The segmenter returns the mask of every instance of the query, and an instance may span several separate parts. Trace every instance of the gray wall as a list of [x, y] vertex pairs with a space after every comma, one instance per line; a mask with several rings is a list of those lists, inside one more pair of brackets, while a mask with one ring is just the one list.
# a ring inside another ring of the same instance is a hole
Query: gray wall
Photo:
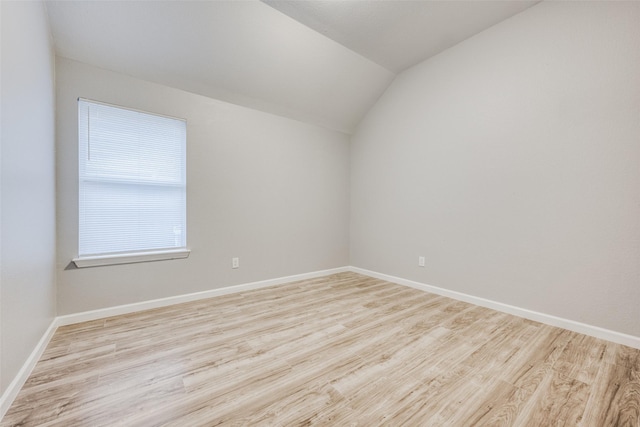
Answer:
[[0, 392], [4, 392], [49, 326], [55, 314], [55, 253], [54, 82], [53, 54], [46, 14], [41, 2], [2, 2], [1, 118], [1, 181], [0, 334], [1, 340], [0, 361]]
[[[349, 179], [349, 138], [344, 134], [129, 77], [57, 57], [57, 89], [58, 315], [188, 293], [348, 265]], [[189, 259], [80, 269], [69, 268], [70, 260], [77, 256], [78, 187], [77, 182], [77, 97], [82, 97], [187, 119], [187, 187], [188, 245], [192, 251]], [[231, 257], [240, 257], [240, 269], [231, 270]]]
[[[359, 126], [351, 146], [351, 265], [639, 336], [640, 264], [640, 3], [627, 2], [543, 2], [412, 68], [400, 75]], [[417, 256], [426, 256], [426, 268], [417, 267]]]

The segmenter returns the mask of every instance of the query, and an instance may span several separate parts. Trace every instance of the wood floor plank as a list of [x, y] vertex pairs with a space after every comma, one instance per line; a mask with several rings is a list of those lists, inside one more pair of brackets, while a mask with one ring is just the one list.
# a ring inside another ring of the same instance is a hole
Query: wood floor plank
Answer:
[[97, 320], [59, 328], [0, 425], [6, 426], [278, 426], [398, 426], [403, 425], [494, 426], [640, 426], [640, 351], [594, 338], [358, 274], [349, 272]]
[[514, 423], [517, 425], [543, 425], [566, 426], [578, 426], [581, 420], [589, 392], [588, 385], [551, 369], [543, 379], [535, 393], [531, 396], [536, 398], [530, 400], [530, 407], [521, 413]]
[[581, 425], [585, 426], [596, 425], [638, 426], [640, 418], [640, 350], [619, 346], [613, 361], [615, 363], [602, 363], [592, 388], [592, 392], [589, 399]]
[[554, 369], [574, 379], [590, 384], [594, 381], [600, 366], [604, 362], [607, 355], [607, 345], [606, 341], [580, 334], [575, 334], [574, 338], [569, 341], [565, 347], [562, 353], [554, 365]]

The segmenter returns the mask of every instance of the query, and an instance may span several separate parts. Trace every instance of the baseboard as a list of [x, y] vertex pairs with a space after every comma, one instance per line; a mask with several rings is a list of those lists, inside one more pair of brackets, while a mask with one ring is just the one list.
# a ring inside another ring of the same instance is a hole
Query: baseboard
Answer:
[[66, 315], [58, 316], [56, 320], [58, 326], [68, 325], [88, 321], [162, 307], [224, 295], [272, 286], [296, 281], [309, 279], [349, 271], [349, 267], [340, 267], [336, 268], [277, 278], [220, 288], [199, 292], [146, 301], [94, 310]]
[[638, 349], [640, 349], [640, 337], [630, 335], [575, 321], [506, 304], [430, 285], [381, 273], [376, 272], [356, 267], [350, 267], [349, 271], [365, 275], [428, 292], [477, 305], [531, 320], [591, 336]]
[[17, 396], [19, 392], [31, 373], [33, 369], [45, 350], [57, 327], [57, 318], [54, 318], [49, 326], [19, 371], [0, 398], [0, 420], [1, 420]]

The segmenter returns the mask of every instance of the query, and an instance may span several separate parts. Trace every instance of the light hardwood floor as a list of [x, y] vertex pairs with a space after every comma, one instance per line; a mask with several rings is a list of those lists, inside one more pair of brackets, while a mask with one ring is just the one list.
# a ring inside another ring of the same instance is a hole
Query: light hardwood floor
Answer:
[[640, 351], [612, 343], [353, 273], [345, 273], [58, 328], [42, 357], [0, 426], [212, 426], [216, 425], [443, 426], [640, 426]]

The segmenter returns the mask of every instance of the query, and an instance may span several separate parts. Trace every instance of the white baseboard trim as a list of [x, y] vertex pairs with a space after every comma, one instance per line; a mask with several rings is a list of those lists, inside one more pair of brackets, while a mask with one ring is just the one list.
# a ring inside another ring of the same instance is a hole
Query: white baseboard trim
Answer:
[[331, 269], [259, 281], [243, 284], [230, 286], [199, 292], [134, 303], [60, 316], [56, 318], [58, 326], [62, 326], [109, 317], [162, 307], [229, 294], [272, 286], [296, 281], [309, 279], [349, 271], [349, 267], [341, 267]]
[[506, 304], [430, 285], [356, 267], [350, 267], [350, 271], [428, 292], [477, 305], [520, 317], [602, 339], [635, 348], [640, 350], [640, 337], [634, 336], [579, 322]]
[[54, 318], [49, 326], [21, 368], [0, 398], [0, 420], [1, 420], [17, 396], [22, 387], [27, 380], [33, 369], [45, 350], [48, 344], [53, 336], [58, 325], [57, 322], [57, 318]]

